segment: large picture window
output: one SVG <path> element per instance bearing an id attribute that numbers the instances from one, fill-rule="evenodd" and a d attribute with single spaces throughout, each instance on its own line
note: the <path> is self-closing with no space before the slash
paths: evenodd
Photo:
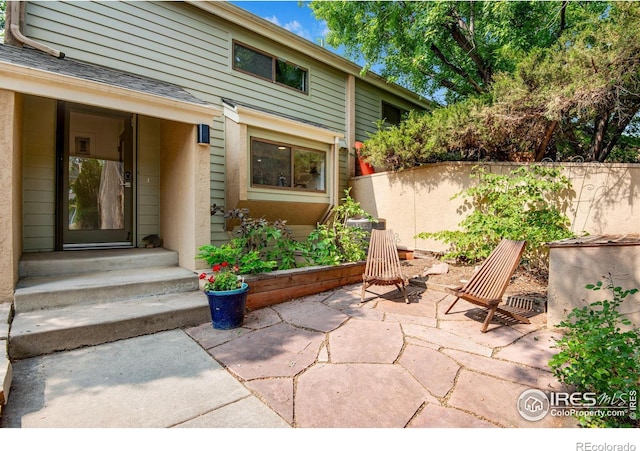
<path id="1" fill-rule="evenodd" d="M 267 80 L 276 83 L 289 87 L 302 92 L 307 93 L 308 89 L 307 81 L 308 77 L 308 71 L 292 63 L 257 50 L 242 44 L 234 42 L 233 47 L 233 69 L 248 73 Z"/>
<path id="2" fill-rule="evenodd" d="M 260 140 L 254 138 L 251 142 L 251 173 L 252 187 L 265 187 L 286 188 L 300 190 L 326 192 L 326 153 L 316 150 L 300 148 L 286 144 Z"/>

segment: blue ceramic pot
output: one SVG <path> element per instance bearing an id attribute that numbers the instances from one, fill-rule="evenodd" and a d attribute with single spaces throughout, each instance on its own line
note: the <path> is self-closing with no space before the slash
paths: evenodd
<path id="1" fill-rule="evenodd" d="M 210 291 L 204 292 L 207 296 L 212 320 L 213 329 L 231 329 L 239 327 L 243 324 L 247 297 L 249 288 L 247 283 L 242 283 L 241 287 L 235 290 L 223 291 Z"/>

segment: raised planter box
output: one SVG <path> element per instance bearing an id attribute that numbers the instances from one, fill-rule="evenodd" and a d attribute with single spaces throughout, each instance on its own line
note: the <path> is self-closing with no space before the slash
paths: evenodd
<path id="1" fill-rule="evenodd" d="M 245 280 L 249 285 L 250 289 L 247 300 L 247 309 L 254 310 L 301 297 L 319 293 L 346 285 L 362 282 L 362 277 L 365 267 L 365 261 L 355 263 L 347 263 L 336 266 L 318 266 L 299 268 L 245 276 Z"/>

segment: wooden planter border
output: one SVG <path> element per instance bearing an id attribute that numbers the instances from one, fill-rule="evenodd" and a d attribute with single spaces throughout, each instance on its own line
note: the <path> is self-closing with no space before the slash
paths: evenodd
<path id="1" fill-rule="evenodd" d="M 365 267 L 365 262 L 357 262 L 355 263 L 347 263 L 335 266 L 318 266 L 276 271 L 261 274 L 245 276 L 245 280 L 249 285 L 250 289 L 247 300 L 247 309 L 253 310 L 273 305 L 301 297 L 319 293 L 346 285 L 362 282 L 362 277 Z"/>

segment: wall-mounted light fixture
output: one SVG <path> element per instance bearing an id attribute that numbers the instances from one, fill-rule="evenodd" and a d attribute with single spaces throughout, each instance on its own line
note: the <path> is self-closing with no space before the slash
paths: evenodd
<path id="1" fill-rule="evenodd" d="M 208 124 L 198 124 L 197 127 L 197 143 L 200 144 L 209 144 L 210 142 L 210 128 Z"/>

